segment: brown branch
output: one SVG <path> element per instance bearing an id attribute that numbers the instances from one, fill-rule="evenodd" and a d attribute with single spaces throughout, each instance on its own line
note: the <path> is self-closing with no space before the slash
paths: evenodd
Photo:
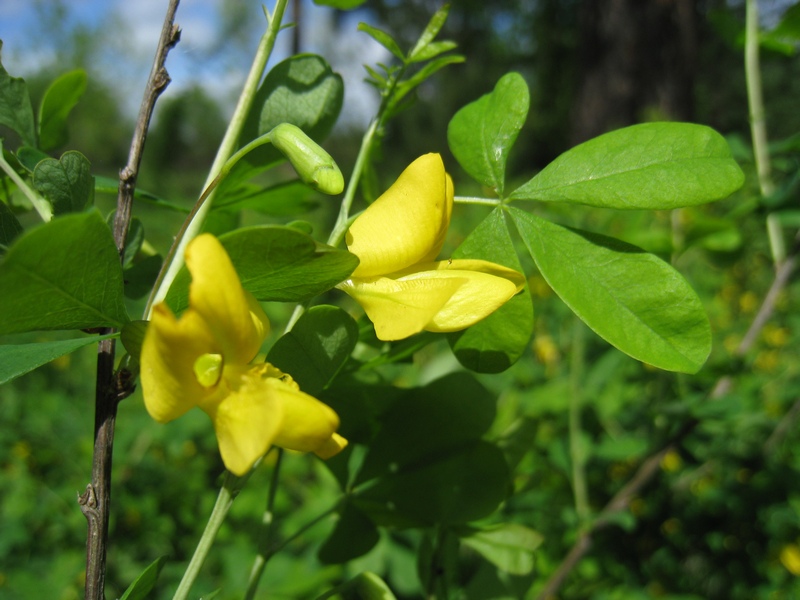
<path id="1" fill-rule="evenodd" d="M 87 520 L 87 550 L 85 600 L 104 600 L 105 573 L 109 519 L 113 441 L 118 403 L 133 391 L 132 381 L 126 370 L 114 372 L 115 343 L 113 338 L 99 342 L 96 382 L 94 441 L 91 482 L 79 499 L 79 505 Z M 122 261 L 130 222 L 135 186 L 148 129 L 156 101 L 171 80 L 164 65 L 169 51 L 180 39 L 180 29 L 173 24 L 179 0 L 170 0 L 152 68 L 145 91 L 132 140 L 127 165 L 121 170 L 117 207 L 113 228 L 114 240 Z M 114 330 L 108 329 L 100 333 L 109 333 Z"/>
<path id="2" fill-rule="evenodd" d="M 594 535 L 599 531 L 613 524 L 615 515 L 629 508 L 631 502 L 641 491 L 659 473 L 659 466 L 666 455 L 677 448 L 680 444 L 699 424 L 699 420 L 693 419 L 684 424 L 680 430 L 661 448 L 646 458 L 626 485 L 615 494 L 588 528 L 581 532 L 573 546 L 537 596 L 537 600 L 552 600 L 569 574 L 591 549 Z M 793 248 L 785 260 L 777 266 L 773 281 L 759 309 L 742 341 L 733 353 L 735 358 L 742 358 L 751 349 L 764 326 L 774 311 L 779 294 L 786 286 L 797 265 L 798 256 L 800 252 L 800 232 L 798 232 Z M 733 384 L 732 376 L 724 376 L 717 381 L 709 395 L 709 399 L 718 399 L 729 392 Z"/>

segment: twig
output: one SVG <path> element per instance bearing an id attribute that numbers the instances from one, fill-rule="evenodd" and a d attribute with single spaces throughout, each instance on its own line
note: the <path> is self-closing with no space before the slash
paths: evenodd
<path id="1" fill-rule="evenodd" d="M 109 517 L 113 439 L 118 403 L 132 392 L 133 386 L 127 371 L 114 372 L 115 339 L 110 339 L 99 342 L 96 381 L 94 444 L 91 482 L 78 500 L 88 525 L 85 599 L 90 600 L 104 600 L 105 572 Z M 135 186 L 150 120 L 157 99 L 171 80 L 164 66 L 169 50 L 179 41 L 180 31 L 173 21 L 180 0 L 170 0 L 152 68 L 145 91 L 131 145 L 128 162 L 121 172 L 117 208 L 113 229 L 114 238 L 121 260 L 123 255 L 130 221 Z M 100 333 L 111 333 L 110 328 Z"/>
<path id="2" fill-rule="evenodd" d="M 699 424 L 699 420 L 693 419 L 684 424 L 668 443 L 645 459 L 628 483 L 614 495 L 601 511 L 595 521 L 579 535 L 572 548 L 537 596 L 537 600 L 549 600 L 553 598 L 570 572 L 591 549 L 594 535 L 599 531 L 613 524 L 613 516 L 629 508 L 630 503 L 657 474 L 661 463 L 665 456 L 677 448 L 680 444 Z M 800 233 L 799 231 L 790 253 L 778 267 L 769 290 L 742 341 L 733 353 L 735 358 L 742 358 L 753 346 L 761 330 L 773 312 L 779 294 L 786 286 L 796 266 L 800 249 Z M 728 393 L 732 386 L 732 378 L 726 375 L 717 381 L 709 395 L 710 399 L 717 399 Z"/>

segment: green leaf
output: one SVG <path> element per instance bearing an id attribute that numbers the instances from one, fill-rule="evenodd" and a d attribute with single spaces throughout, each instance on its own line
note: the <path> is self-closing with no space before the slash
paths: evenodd
<path id="1" fill-rule="evenodd" d="M 137 186 L 134 192 L 134 198 L 148 203 L 155 206 L 186 214 L 190 213 L 190 208 L 186 206 L 178 205 L 163 199 L 150 192 L 144 190 Z M 94 176 L 95 184 L 95 193 L 112 194 L 110 195 L 118 196 L 119 180 L 99 175 Z"/>
<path id="2" fill-rule="evenodd" d="M 424 461 L 428 457 L 446 452 L 467 442 L 477 440 L 491 428 L 496 409 L 494 397 L 469 373 L 461 372 L 443 377 L 422 388 L 413 389 L 400 398 L 381 418 L 382 426 L 365 459 L 356 481 L 360 483 Z"/>
<path id="3" fill-rule="evenodd" d="M 151 255 L 142 258 L 134 262 L 128 267 L 124 269 L 124 293 L 127 298 L 136 299 L 140 299 L 150 292 L 156 280 L 162 265 L 163 259 L 162 255 Z"/>
<path id="4" fill-rule="evenodd" d="M 502 77 L 498 82 L 492 92 L 467 105 L 457 112 L 448 125 L 448 144 L 455 157 L 466 172 L 480 183 L 493 189 L 501 196 L 503 195 L 507 157 L 527 117 L 530 101 L 528 87 L 521 75 L 512 72 Z"/>
<path id="5" fill-rule="evenodd" d="M 445 453 L 439 453 L 428 456 L 414 465 L 399 469 L 396 473 L 379 478 L 370 486 L 355 492 L 354 503 L 378 523 L 400 526 L 434 526 L 440 524 L 460 524 L 486 517 L 494 512 L 507 495 L 510 483 L 508 469 L 501 451 L 495 445 L 479 440 L 466 443 Z"/>
<path id="6" fill-rule="evenodd" d="M 358 7 L 362 5 L 366 0 L 314 0 L 314 3 L 318 5 L 327 6 L 341 10 L 350 10 Z"/>
<path id="7" fill-rule="evenodd" d="M 225 188 L 222 194 L 218 193 L 214 196 L 212 210 L 237 211 L 244 209 L 254 210 L 264 214 L 275 216 L 294 216 L 311 210 L 320 204 L 311 198 L 316 194 L 308 186 L 297 180 L 266 187 L 262 184 L 250 183 L 243 183 L 233 189 Z"/>
<path id="8" fill-rule="evenodd" d="M 569 202 L 618 209 L 668 209 L 703 204 L 726 197 L 742 186 L 744 174 L 731 156 L 730 148 L 724 138 L 708 127 L 685 123 L 646 123 L 625 128 L 602 135 L 565 152 L 529 181 L 511 194 L 511 199 Z"/>
<path id="9" fill-rule="evenodd" d="M 440 31 L 446 21 L 449 13 L 450 5 L 445 3 L 433 16 L 418 40 L 415 46 L 409 54 L 409 61 L 414 62 L 426 59 L 422 57 Z"/>
<path id="10" fill-rule="evenodd" d="M 120 327 L 130 320 L 123 303 L 123 280 L 119 257 L 110 231 L 97 211 L 63 216 L 39 226 L 19 237 L 9 250 L 4 261 L 0 266 L 0 305 L 0 334 L 4 334 L 37 330 L 62 330 L 104 327 Z"/>
<path id="11" fill-rule="evenodd" d="M 353 500 L 358 508 L 363 511 L 376 523 L 403 526 L 432 525 L 438 523 L 462 523 L 483 517 L 491 513 L 506 496 L 508 484 L 508 469 L 502 454 L 497 447 L 480 439 L 492 424 L 495 413 L 495 398 L 468 373 L 461 372 L 449 375 L 424 387 L 408 390 L 376 418 L 380 423 L 355 480 Z"/>
<path id="12" fill-rule="evenodd" d="M 358 30 L 364 32 L 389 51 L 402 62 L 406 62 L 406 57 L 394 39 L 387 33 L 377 28 L 362 22 L 358 24 Z"/>
<path id="13" fill-rule="evenodd" d="M 64 74 L 59 77 L 48 87 L 42 100 L 39 112 L 39 147 L 46 151 L 59 147 L 66 143 L 68 138 L 67 119 L 70 113 L 85 91 L 87 83 L 87 75 L 84 70 L 78 69 Z"/>
<path id="14" fill-rule="evenodd" d="M 36 140 L 33 109 L 31 103 L 29 93 L 24 79 L 11 77 L 0 63 L 0 125 L 4 125 L 15 131 L 20 137 L 24 145 L 36 147 Z M 0 39 L 0 52 L 2 49 L 2 43 Z"/>
<path id="15" fill-rule="evenodd" d="M 694 373 L 702 367 L 711 349 L 710 326 L 701 302 L 694 291 L 677 271 L 659 258 L 636 247 L 612 238 L 559 226 L 512 207 L 510 213 L 525 243 L 542 275 L 557 294 L 587 325 L 608 342 L 634 358 L 665 370 Z"/>
<path id="16" fill-rule="evenodd" d="M 16 155 L 17 159 L 22 166 L 31 173 L 33 173 L 36 166 L 40 161 L 51 158 L 50 156 L 38 149 L 27 146 L 22 146 L 17 150 Z"/>
<path id="17" fill-rule="evenodd" d="M 461 542 L 479 553 L 490 562 L 503 571 L 515 575 L 526 575 L 532 572 L 534 565 L 534 551 L 544 542 L 544 537 L 539 533 L 523 525 L 514 523 L 507 523 L 480 529 L 469 529 L 461 538 Z"/>
<path id="18" fill-rule="evenodd" d="M 329 135 L 342 109 L 344 89 L 341 76 L 333 71 L 323 57 L 311 54 L 299 54 L 286 59 L 270 70 L 256 94 L 252 108 L 245 122 L 238 146 L 242 147 L 282 123 L 289 123 L 298 127 L 318 144 Z M 229 194 L 244 182 L 285 159 L 281 153 L 268 144 L 255 149 L 236 164 L 217 189 L 216 196 Z"/>
<path id="19" fill-rule="evenodd" d="M 0 345 L 0 384 L 4 384 L 41 366 L 83 347 L 115 336 L 116 334 L 101 336 L 86 336 L 74 339 L 15 345 Z"/>
<path id="20" fill-rule="evenodd" d="M 23 229 L 17 218 L 11 211 L 4 201 L 0 201 L 0 249 L 9 246 L 18 235 L 22 233 Z"/>
<path id="21" fill-rule="evenodd" d="M 346 502 L 337 522 L 333 530 L 321 547 L 318 553 L 319 560 L 324 564 L 341 564 L 362 556 L 371 550 L 378 542 L 380 538 L 376 525 L 361 511 L 350 502 Z"/>
<path id="22" fill-rule="evenodd" d="M 78 151 L 68 151 L 63 154 L 59 160 L 51 158 L 43 160 L 36 165 L 33 175 L 34 187 L 50 200 L 55 215 L 82 211 L 93 202 L 94 194 L 94 179 L 91 174 L 91 166 L 88 160 Z"/>
<path id="23" fill-rule="evenodd" d="M 445 40 L 438 42 L 433 42 L 429 44 L 410 59 L 411 62 L 420 62 L 429 60 L 441 54 L 454 49 L 457 47 L 457 43 L 449 40 Z"/>
<path id="24" fill-rule="evenodd" d="M 309 236 L 293 228 L 276 226 L 259 226 L 239 229 L 218 238 L 228 253 L 245 288 L 261 301 L 302 302 L 328 290 L 348 277 L 357 266 L 358 260 L 356 256 L 348 252 L 317 243 Z M 167 302 L 176 312 L 188 307 L 188 291 L 190 280 L 189 272 L 184 268 L 178 275 L 167 296 Z"/>
<path id="25" fill-rule="evenodd" d="M 352 579 L 342 584 L 318 597 L 317 600 L 396 600 L 396 598 L 387 585 L 380 577 L 373 573 L 369 572 L 362 572 Z"/>
<path id="26" fill-rule="evenodd" d="M 448 334 L 448 341 L 455 355 L 461 364 L 474 371 L 484 373 L 496 373 L 504 371 L 516 362 L 528 346 L 533 328 L 533 305 L 527 285 L 524 290 L 482 321 L 464 331 Z M 463 241 L 453 254 L 453 258 L 472 258 L 490 261 L 523 272 L 507 227 L 502 209 L 497 208 Z"/>
<path id="27" fill-rule="evenodd" d="M 346 311 L 334 306 L 322 305 L 310 308 L 297 322 L 291 331 L 282 336 L 270 349 L 267 360 L 278 368 L 291 375 L 305 393 L 315 395 L 327 386 L 347 360 L 358 341 L 358 328 L 354 320 Z"/>
<path id="28" fill-rule="evenodd" d="M 269 132 L 281 123 L 289 123 L 298 127 L 319 144 L 328 136 L 336 121 L 342 108 L 344 88 L 341 76 L 333 70 L 323 57 L 312 54 L 300 54 L 286 59 L 270 70 L 254 98 L 254 111 L 248 116 L 242 141 L 248 141 Z"/>
<path id="29" fill-rule="evenodd" d="M 127 589 L 119 600 L 144 600 L 148 598 L 156 583 L 160 573 L 166 561 L 166 557 L 160 557 L 148 566 L 134 581 Z"/>
<path id="30" fill-rule="evenodd" d="M 394 110 L 398 105 L 400 101 L 404 97 L 415 88 L 441 69 L 448 65 L 464 62 L 465 57 L 461 55 L 449 55 L 442 56 L 428 63 L 418 71 L 411 77 L 399 83 L 396 88 L 390 104 L 390 110 Z"/>

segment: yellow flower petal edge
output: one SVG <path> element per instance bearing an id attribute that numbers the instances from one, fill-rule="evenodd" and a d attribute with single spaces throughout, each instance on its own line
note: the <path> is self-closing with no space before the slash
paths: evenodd
<path id="1" fill-rule="evenodd" d="M 418 158 L 407 167 L 392 186 L 374 202 L 353 222 L 346 236 L 347 249 L 358 256 L 360 263 L 352 277 L 371 277 L 404 269 L 418 262 L 430 260 L 436 256 L 441 249 L 449 225 L 453 201 L 453 185 L 446 172 L 440 155 L 431 153 Z"/>

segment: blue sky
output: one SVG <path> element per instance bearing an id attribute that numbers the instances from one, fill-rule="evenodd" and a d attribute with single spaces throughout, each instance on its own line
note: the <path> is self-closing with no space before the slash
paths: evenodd
<path id="1" fill-rule="evenodd" d="M 90 35 L 102 49 L 94 62 L 85 66 L 90 76 L 112 82 L 129 114 L 135 114 L 150 67 L 168 0 L 0 0 L 0 37 L 3 41 L 2 63 L 11 75 L 24 77 L 50 65 L 58 64 L 60 45 L 64 43 L 66 33 L 77 26 Z M 182 40 L 169 56 L 167 67 L 173 80 L 166 93 L 173 94 L 193 85 L 201 85 L 230 112 L 250 65 L 250 59 L 266 23 L 262 10 L 262 2 L 257 0 L 239 0 L 235 6 L 247 15 L 247 26 L 227 39 L 223 34 L 221 24 L 225 22 L 224 0 L 183 0 L 179 6 L 176 21 L 182 28 Z M 377 106 L 377 97 L 372 88 L 363 83 L 365 73 L 361 64 L 388 60 L 386 52 L 370 38 L 356 29 L 359 20 L 370 21 L 370 13 L 363 11 L 347 14 L 342 24 L 343 35 L 334 35 L 333 11 L 305 0 L 302 11 L 304 51 L 316 52 L 324 56 L 345 79 L 345 106 L 343 114 L 353 126 L 364 127 Z M 285 30 L 279 37 L 271 65 L 290 55 L 291 34 Z M 53 21 L 57 17 L 55 31 L 46 27 L 47 20 Z M 266 0 L 271 11 L 274 0 Z M 293 19 L 288 13 L 285 22 Z"/>

